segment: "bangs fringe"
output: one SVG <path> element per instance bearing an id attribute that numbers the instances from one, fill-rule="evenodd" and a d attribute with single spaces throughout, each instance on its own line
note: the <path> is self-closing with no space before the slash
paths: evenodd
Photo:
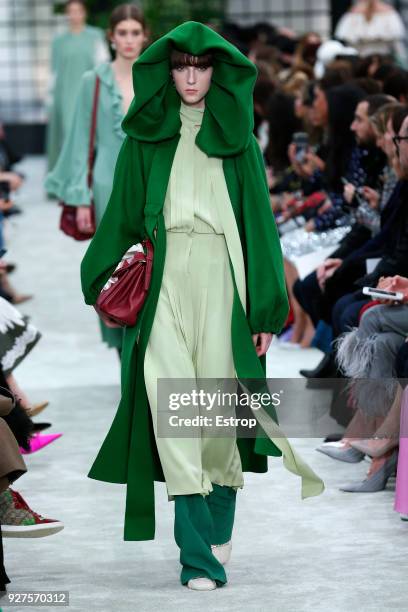
<path id="1" fill-rule="evenodd" d="M 176 49 L 173 49 L 170 58 L 170 62 L 171 68 L 176 68 L 186 66 L 205 67 L 209 67 L 213 65 L 213 55 L 209 53 L 197 56 L 180 51 Z"/>

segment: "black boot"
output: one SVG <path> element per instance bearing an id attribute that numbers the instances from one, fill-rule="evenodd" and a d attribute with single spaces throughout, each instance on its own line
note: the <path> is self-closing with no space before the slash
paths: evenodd
<path id="1" fill-rule="evenodd" d="M 307 378 L 336 378 L 338 375 L 338 373 L 333 353 L 329 353 L 324 355 L 324 356 L 315 369 L 311 370 L 303 369 L 299 370 L 301 375 Z"/>
<path id="2" fill-rule="evenodd" d="M 343 434 L 340 434 L 334 433 L 336 434 L 329 434 L 324 440 L 325 444 L 327 442 L 341 441 L 340 440 L 344 437 Z"/>

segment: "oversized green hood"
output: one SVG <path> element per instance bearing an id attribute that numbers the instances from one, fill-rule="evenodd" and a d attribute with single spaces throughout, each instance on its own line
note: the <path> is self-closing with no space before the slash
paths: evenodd
<path id="1" fill-rule="evenodd" d="M 201 127 L 196 138 L 196 145 L 209 156 L 223 157 L 237 154 L 245 150 L 249 143 L 253 129 L 253 93 L 257 72 L 256 66 L 233 45 L 207 26 L 197 22 L 189 21 L 175 28 L 148 47 L 133 65 L 133 79 L 135 96 L 122 124 L 123 130 L 129 135 L 141 141 L 150 142 L 158 142 L 172 137 L 180 131 L 181 123 L 179 114 L 181 99 L 172 82 L 170 71 L 170 54 L 173 47 L 193 55 L 201 55 L 211 51 L 214 56 L 213 74 L 210 88 L 205 99 L 205 110 Z"/>

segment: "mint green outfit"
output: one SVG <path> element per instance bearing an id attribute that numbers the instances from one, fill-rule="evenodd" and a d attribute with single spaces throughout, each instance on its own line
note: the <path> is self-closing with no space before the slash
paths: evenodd
<path id="1" fill-rule="evenodd" d="M 178 379 L 215 378 L 218 389 L 223 379 L 236 378 L 230 332 L 234 290 L 229 258 L 229 252 L 242 298 L 245 304 L 245 273 L 239 239 L 222 168 L 222 159 L 208 156 L 197 147 L 195 141 L 203 119 L 204 109 L 189 107 L 181 101 L 180 114 L 181 121 L 180 138 L 173 163 L 163 209 L 167 248 L 163 278 L 156 313 L 145 355 L 144 373 L 158 452 L 163 469 L 169 501 L 175 499 L 175 540 L 180 548 L 181 582 L 185 585 L 190 578 L 204 575 L 215 580 L 219 587 L 227 581 L 225 570 L 212 553 L 210 544 L 225 543 L 230 539 L 234 520 L 236 491 L 244 485 L 240 455 L 235 437 L 211 437 L 197 434 L 193 438 L 160 436 L 157 432 L 158 411 L 157 378 Z M 206 413 L 190 406 L 188 417 Z M 223 416 L 235 416 L 234 412 L 225 410 Z"/>
<path id="2" fill-rule="evenodd" d="M 60 155 L 52 172 L 47 175 L 45 183 L 46 191 L 55 195 L 65 203 L 78 206 L 90 205 L 93 193 L 95 207 L 96 223 L 98 225 L 103 215 L 112 189 L 113 175 L 117 157 L 125 136 L 121 126 L 124 114 L 123 98 L 115 79 L 111 63 L 106 61 L 93 70 L 87 71 L 80 80 L 80 87 L 70 131 L 65 141 Z M 87 182 L 88 156 L 89 141 L 96 76 L 100 78 L 100 85 L 95 142 L 96 152 L 93 176 L 93 190 L 89 189 Z M 103 340 L 109 347 L 122 348 L 123 328 L 108 328 L 100 319 L 100 326 Z"/>
<path id="3" fill-rule="evenodd" d="M 163 277 L 156 313 L 146 351 L 144 373 L 158 452 L 165 477 L 168 499 L 175 500 L 174 537 L 180 549 L 181 581 L 185 585 L 191 577 L 207 576 L 222 586 L 227 580 L 224 568 L 212 553 L 210 544 L 223 544 L 230 540 L 234 522 L 236 491 L 244 485 L 241 461 L 236 438 L 198 435 L 192 438 L 159 436 L 157 432 L 158 411 L 157 378 L 215 378 L 218 384 L 222 378 L 236 378 L 230 333 L 234 289 L 229 260 L 229 252 L 241 296 L 245 304 L 245 272 L 239 240 L 220 158 L 209 157 L 198 148 L 195 141 L 203 119 L 204 109 L 188 107 L 181 101 L 180 114 L 181 124 L 180 137 L 171 171 L 163 209 L 167 248 Z M 189 407 L 188 416 L 200 415 L 200 408 Z"/>
<path id="4" fill-rule="evenodd" d="M 47 143 L 48 171 L 53 168 L 59 155 L 65 138 L 68 133 L 73 115 L 82 75 L 87 71 L 92 69 L 99 64 L 109 59 L 109 53 L 103 30 L 91 26 L 86 26 L 78 33 L 74 33 L 69 30 L 55 37 L 52 43 L 51 56 L 51 66 L 52 82 L 51 91 L 52 101 L 49 113 L 49 119 L 47 131 Z"/>
<path id="5" fill-rule="evenodd" d="M 243 488 L 243 479 L 241 461 L 235 437 L 196 436 L 192 438 L 157 436 L 157 378 L 184 378 L 194 380 L 198 378 L 232 379 L 235 375 L 230 333 L 233 298 L 233 286 L 224 227 L 229 221 L 223 210 L 232 210 L 228 200 L 223 207 L 219 200 L 228 197 L 222 170 L 222 159 L 209 157 L 196 146 L 195 139 L 201 125 L 204 109 L 191 108 L 181 103 L 181 134 L 172 168 L 163 211 L 166 230 L 167 252 L 162 284 L 155 317 L 146 352 L 144 374 L 156 435 L 156 442 L 166 481 L 167 490 L 170 500 L 174 495 L 199 493 L 206 496 L 212 489 L 212 483 Z"/>

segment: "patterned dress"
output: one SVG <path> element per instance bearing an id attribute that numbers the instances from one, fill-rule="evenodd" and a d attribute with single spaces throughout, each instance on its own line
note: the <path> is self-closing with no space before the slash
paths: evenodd
<path id="1" fill-rule="evenodd" d="M 21 315 L 17 309 L 4 299 L 0 297 L 0 360 L 1 368 L 5 376 L 9 375 L 33 348 L 41 337 L 40 332 L 32 325 L 28 322 L 28 318 Z"/>

